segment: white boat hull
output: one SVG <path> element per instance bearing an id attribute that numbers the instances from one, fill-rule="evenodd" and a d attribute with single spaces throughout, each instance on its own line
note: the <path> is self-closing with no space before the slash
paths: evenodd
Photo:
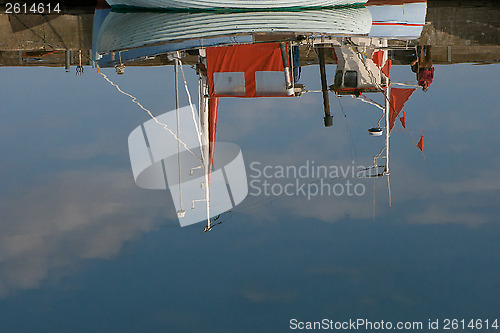
<path id="1" fill-rule="evenodd" d="M 420 36 L 426 21 L 427 3 L 425 0 L 415 0 L 404 3 L 400 0 L 398 2 L 392 3 L 377 2 L 377 5 L 371 5 L 367 6 L 371 13 L 373 20 L 373 26 L 369 35 L 373 37 L 404 38 L 412 39 L 421 37 Z"/>
<path id="2" fill-rule="evenodd" d="M 310 0 L 306 1 L 300 0 L 290 0 L 286 1 L 282 0 L 107 0 L 108 4 L 113 7 L 119 6 L 124 7 L 150 8 L 167 9 L 182 9 L 186 10 L 191 9 L 203 10 L 226 9 L 273 9 L 296 8 L 313 8 L 355 5 L 364 4 L 368 0 Z"/>
<path id="3" fill-rule="evenodd" d="M 97 39 L 96 47 L 99 54 L 151 45 L 156 45 L 194 39 L 203 39 L 221 36 L 230 36 L 260 33 L 284 33 L 288 32 L 301 33 L 351 35 L 363 35 L 369 33 L 372 22 L 370 12 L 364 7 L 358 8 L 345 8 L 301 11 L 241 12 L 221 14 L 213 13 L 169 13 L 147 12 L 119 13 L 111 12 L 102 24 Z"/>

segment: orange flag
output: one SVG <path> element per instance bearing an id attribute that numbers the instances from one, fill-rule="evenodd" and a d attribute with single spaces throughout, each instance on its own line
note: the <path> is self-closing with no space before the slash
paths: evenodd
<path id="1" fill-rule="evenodd" d="M 403 112 L 403 116 L 399 118 L 402 124 L 402 125 L 406 130 L 406 115 L 405 111 L 401 111 Z"/>
<path id="2" fill-rule="evenodd" d="M 417 145 L 416 145 L 419 150 L 423 152 L 424 139 L 424 135 L 421 135 L 420 141 L 419 141 Z"/>
<path id="3" fill-rule="evenodd" d="M 380 50 L 378 51 L 373 53 L 372 58 L 372 60 L 379 68 L 382 67 L 383 56 L 384 54 L 382 50 Z"/>
<path id="4" fill-rule="evenodd" d="M 388 78 L 389 78 L 391 69 L 392 61 L 391 59 L 388 59 L 382 69 L 382 73 Z"/>
<path id="5" fill-rule="evenodd" d="M 390 130 L 392 130 L 396 119 L 403 108 L 405 103 L 416 89 L 398 88 L 392 88 L 390 94 L 390 107 L 391 105 L 390 115 L 389 120 L 390 118 Z"/>

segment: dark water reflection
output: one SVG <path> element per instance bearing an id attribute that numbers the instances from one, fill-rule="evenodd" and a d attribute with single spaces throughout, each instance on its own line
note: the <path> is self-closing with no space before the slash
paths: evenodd
<path id="1" fill-rule="evenodd" d="M 498 319 L 499 247 L 498 201 L 500 185 L 496 129 L 499 119 L 496 96 L 499 75 L 498 10 L 496 4 L 473 8 L 439 0 L 427 3 L 425 23 L 417 37 L 398 35 L 388 39 L 368 26 L 357 25 L 366 40 L 389 43 L 386 57 L 392 59 L 391 81 L 416 85 L 416 77 L 411 68 L 418 46 L 431 45 L 434 77 L 427 91 L 417 88 L 405 104 L 407 132 L 397 118 L 390 139 L 390 206 L 387 177 L 349 179 L 363 186 L 363 195 L 266 196 L 254 194 L 266 178 L 258 175 L 266 165 L 273 176 L 267 180 L 282 187 L 297 180 L 293 177 L 275 178 L 281 168 L 309 165 L 343 167 L 372 166 L 374 156 L 384 147 L 384 137 L 370 137 L 366 131 L 378 124 L 382 111 L 336 89 L 328 94 L 333 126 L 325 127 L 318 53 L 306 43 L 300 47 L 300 81 L 309 92 L 299 97 L 220 98 L 216 142 L 231 142 L 240 146 L 249 180 L 257 180 L 242 203 L 219 217 L 222 224 L 200 237 L 203 223 L 181 229 L 176 214 L 175 199 L 167 191 L 139 189 L 132 174 L 127 139 L 133 129 L 152 118 L 102 77 L 102 73 L 156 116 L 175 109 L 173 60 L 165 52 L 175 50 L 174 44 L 159 40 L 145 47 L 102 55 L 99 73 L 90 64 L 100 40 L 95 25 L 108 12 L 89 10 L 49 19 L 52 30 L 35 17 L 2 15 L 1 92 L 3 120 L 0 125 L 1 176 L 0 207 L 0 330 L 7 332 L 107 332 L 132 331 L 285 332 L 292 317 L 303 321 L 365 319 L 376 321 L 423 321 L 449 318 Z M 328 85 L 335 85 L 334 78 L 346 41 L 345 31 L 333 31 L 325 61 Z M 210 36 L 211 44 L 295 40 L 298 34 L 282 31 L 272 34 Z M 183 59 L 186 84 L 197 102 L 198 76 L 190 65 L 196 66 L 198 53 L 189 50 Z M 355 15 L 369 15 L 372 24 L 378 13 L 368 6 Z M 365 93 L 367 97 L 383 105 L 382 93 Z M 180 106 L 189 105 L 180 79 Z M 65 48 L 71 50 L 69 73 L 65 73 Z M 317 177 L 299 178 L 307 186 L 321 182 Z M 73 75 L 81 57 L 85 75 Z M 125 75 L 117 75 L 115 65 L 125 65 Z M 424 134 L 423 154 L 415 146 Z M 354 35 L 349 42 L 364 40 Z M 178 45 L 192 42 L 183 38 Z M 366 60 L 369 49 L 361 51 Z M 37 39 L 43 30 L 46 39 Z M 343 178 L 332 183 L 346 184 Z"/>

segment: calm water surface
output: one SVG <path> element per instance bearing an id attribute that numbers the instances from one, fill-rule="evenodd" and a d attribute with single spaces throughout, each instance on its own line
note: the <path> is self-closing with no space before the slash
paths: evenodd
<path id="1" fill-rule="evenodd" d="M 0 332 L 289 332 L 291 319 L 306 321 L 364 319 L 375 321 L 423 321 L 426 333 L 428 319 L 499 319 L 500 250 L 498 125 L 500 121 L 498 101 L 500 66 L 490 58 L 500 59 L 498 44 L 464 39 L 459 59 L 434 61 L 434 80 L 427 92 L 417 89 L 406 103 L 407 132 L 397 119 L 390 140 L 390 205 L 387 178 L 349 178 L 364 193 L 357 195 L 257 195 L 262 183 L 249 188 L 249 196 L 239 205 L 219 217 L 223 223 L 202 236 L 203 222 L 181 229 L 169 191 L 139 189 L 132 176 L 127 139 L 131 131 L 151 117 L 103 78 L 102 73 L 156 115 L 175 109 L 174 66 L 127 66 L 124 75 L 117 75 L 114 68 L 85 66 L 85 76 L 76 76 L 59 67 L 5 65 L 1 70 L 0 177 Z M 283 185 L 297 180 L 292 177 L 275 179 L 279 166 L 369 166 L 384 144 L 384 137 L 370 137 L 366 130 L 376 126 L 382 113 L 375 107 L 347 96 L 329 95 L 334 126 L 323 127 L 323 102 L 321 93 L 310 92 L 296 98 L 220 98 L 216 141 L 232 142 L 241 147 L 249 180 L 256 179 L 266 165 L 272 173 L 269 183 Z M 417 83 L 408 62 L 393 59 L 391 81 Z M 318 65 L 302 66 L 300 82 L 310 91 L 321 89 Z M 196 99 L 198 86 L 197 75 L 190 65 L 183 65 L 187 86 Z M 326 63 L 327 78 L 332 85 L 336 65 Z M 438 38 L 432 48 L 458 46 Z M 189 105 L 181 79 L 180 105 Z M 423 153 L 414 146 L 423 134 L 425 138 Z M 318 179 L 300 178 L 305 185 L 318 184 Z M 383 103 L 380 94 L 366 96 Z M 489 56 L 479 54 L 489 47 Z"/>

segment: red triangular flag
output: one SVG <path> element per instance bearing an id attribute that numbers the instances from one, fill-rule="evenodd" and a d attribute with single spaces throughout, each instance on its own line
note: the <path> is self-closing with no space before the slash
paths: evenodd
<path id="1" fill-rule="evenodd" d="M 382 50 L 380 50 L 372 54 L 372 60 L 379 68 L 382 67 L 383 56 L 384 54 Z"/>
<path id="2" fill-rule="evenodd" d="M 391 69 L 392 61 L 391 59 L 388 59 L 385 64 L 383 68 L 382 69 L 382 73 L 388 78 L 389 78 Z"/>
<path id="3" fill-rule="evenodd" d="M 419 150 L 423 152 L 424 139 L 424 135 L 421 135 L 420 141 L 419 141 L 417 145 L 416 145 Z"/>
<path id="4" fill-rule="evenodd" d="M 392 88 L 390 94 L 390 115 L 389 119 L 390 125 L 390 131 L 393 127 L 397 117 L 401 111 L 403 109 L 404 105 L 411 95 L 415 90 L 415 89 Z"/>
<path id="5" fill-rule="evenodd" d="M 399 118 L 402 124 L 403 128 L 407 129 L 406 128 L 406 114 L 404 110 L 403 112 L 403 116 Z"/>

